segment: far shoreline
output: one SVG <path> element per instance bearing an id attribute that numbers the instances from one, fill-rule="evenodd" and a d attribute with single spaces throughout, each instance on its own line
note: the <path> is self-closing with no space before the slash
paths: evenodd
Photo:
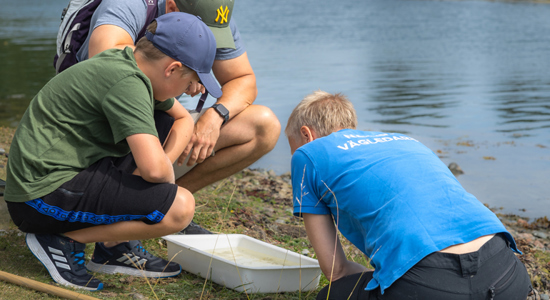
<path id="1" fill-rule="evenodd" d="M 0 126 L 0 179 L 5 180 L 6 178 L 6 171 L 5 166 L 7 162 L 7 158 L 9 155 L 9 150 L 11 141 L 16 130 L 14 127 Z M 535 221 L 544 218 L 550 218 L 550 214 L 543 214 L 535 217 L 531 212 L 528 213 L 525 208 L 517 208 L 517 210 L 508 208 L 504 205 L 494 205 L 481 200 L 480 200 L 484 205 L 491 209 L 495 213 L 503 215 L 512 215 L 523 219 L 527 221 Z M 271 176 L 286 176 L 290 177 L 290 171 L 278 172 L 272 169 L 261 167 L 256 167 L 257 162 L 246 169 L 267 173 Z M 440 149 L 432 149 L 440 158 L 443 162 L 448 161 L 448 157 L 444 155 Z M 459 181 L 461 175 L 455 175 Z M 479 196 L 474 193 L 474 196 L 479 199 Z M 453 164 L 455 162 L 452 162 L 447 165 Z M 546 1 L 550 4 L 550 0 Z M 290 166 L 290 161 L 288 163 Z"/>

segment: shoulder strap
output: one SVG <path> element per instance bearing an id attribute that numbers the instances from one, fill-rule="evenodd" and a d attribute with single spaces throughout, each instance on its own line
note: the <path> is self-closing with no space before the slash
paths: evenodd
<path id="1" fill-rule="evenodd" d="M 90 29 L 90 24 L 93 13 L 100 4 L 102 0 L 71 0 L 67 8 L 63 10 L 61 23 L 57 38 L 57 52 L 54 58 L 54 67 L 58 73 L 75 64 L 78 62 L 76 56 L 77 52 L 85 41 Z M 136 42 L 144 35 L 147 27 L 158 14 L 158 0 L 145 0 L 147 4 L 147 15 L 145 24 L 136 38 Z"/>
<path id="2" fill-rule="evenodd" d="M 157 17 L 158 13 L 158 0 L 146 0 L 147 2 L 147 16 L 146 21 L 144 26 L 139 33 L 137 37 L 135 42 L 139 41 L 139 39 L 145 35 L 145 32 L 149 24 Z"/>
<path id="3" fill-rule="evenodd" d="M 61 22 L 57 37 L 57 41 L 56 54 L 54 58 L 54 66 L 57 73 L 77 63 L 76 53 L 85 40 L 90 26 L 91 17 L 99 4 L 101 3 L 101 0 L 71 0 L 68 6 L 63 11 L 61 18 L 62 22 Z"/>

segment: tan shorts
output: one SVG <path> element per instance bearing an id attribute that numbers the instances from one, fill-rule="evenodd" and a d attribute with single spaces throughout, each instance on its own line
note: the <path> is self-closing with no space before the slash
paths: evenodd
<path id="1" fill-rule="evenodd" d="M 173 165 L 175 176 L 176 180 L 177 179 L 181 177 L 190 171 L 197 164 L 195 164 L 191 166 L 187 166 L 187 163 L 189 159 L 190 155 L 191 154 L 189 154 L 182 165 L 180 166 L 177 165 L 177 160 Z M 196 123 L 200 116 L 202 116 L 204 113 L 209 107 L 204 107 L 200 113 L 195 111 L 196 110 L 188 110 L 195 123 Z M 213 150 L 211 156 L 212 156 L 216 155 L 215 154 Z"/>

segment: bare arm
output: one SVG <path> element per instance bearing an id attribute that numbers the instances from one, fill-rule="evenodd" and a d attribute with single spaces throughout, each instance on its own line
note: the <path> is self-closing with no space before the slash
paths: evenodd
<path id="1" fill-rule="evenodd" d="M 188 111 L 175 99 L 173 107 L 166 112 L 175 119 L 175 121 L 168 137 L 164 145 L 164 151 L 171 161 L 173 163 L 181 154 L 189 142 L 193 133 L 194 122 Z"/>
<path id="2" fill-rule="evenodd" d="M 154 135 L 142 133 L 129 136 L 126 138 L 137 166 L 137 173 L 147 181 L 155 183 L 175 183 L 174 173 L 171 161 L 165 153 L 158 138 Z"/>
<path id="3" fill-rule="evenodd" d="M 217 102 L 223 104 L 229 111 L 229 119 L 233 118 L 253 103 L 257 95 L 256 79 L 246 53 L 236 58 L 228 60 L 216 60 L 212 68 L 214 75 L 222 87 L 223 95 Z M 180 159 L 182 163 L 193 148 L 193 152 L 189 160 L 188 165 L 203 162 L 212 152 L 220 134 L 220 129 L 224 119 L 213 109 L 208 109 L 200 118 L 195 125 L 195 130 L 191 142 L 186 148 Z"/>
<path id="4" fill-rule="evenodd" d="M 239 57 L 228 60 L 215 60 L 212 69 L 216 78 L 222 87 L 223 95 L 222 97 L 218 99 L 218 103 L 222 103 L 230 112 L 230 118 L 238 114 L 255 101 L 257 95 L 256 78 L 247 56 L 246 52 Z"/>
<path id="5" fill-rule="evenodd" d="M 367 271 L 366 267 L 351 261 L 348 261 L 342 247 L 337 235 L 336 228 L 333 222 L 331 215 L 317 215 L 304 213 L 303 216 L 307 234 L 310 241 L 313 246 L 322 271 L 330 282 L 349 275 Z"/>
<path id="6" fill-rule="evenodd" d="M 88 58 L 90 58 L 101 52 L 105 50 L 114 48 L 123 49 L 127 46 L 131 47 L 133 49 L 135 48 L 134 43 L 130 34 L 120 27 L 113 25 L 101 25 L 94 29 L 90 38 L 88 50 L 89 51 Z"/>

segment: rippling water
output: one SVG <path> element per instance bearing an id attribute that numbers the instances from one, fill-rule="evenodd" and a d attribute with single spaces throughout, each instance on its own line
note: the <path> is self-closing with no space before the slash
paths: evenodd
<path id="1" fill-rule="evenodd" d="M 491 207 L 504 207 L 504 211 L 535 217 L 550 215 L 550 59 L 550 5 L 524 2 L 382 0 L 299 1 L 281 0 L 274 2 L 239 0 L 235 5 L 234 15 L 246 45 L 251 63 L 256 73 L 259 92 L 257 103 L 269 106 L 277 114 L 284 126 L 291 111 L 302 97 L 316 89 L 346 93 L 358 111 L 360 129 L 402 132 L 417 138 L 437 153 L 445 163 L 457 162 L 466 173 L 458 177 L 465 188 Z M 53 74 L 51 63 L 60 12 L 68 1 L 21 0 L 2 4 L 0 15 L 0 124 L 15 127 L 31 98 Z M 253 166 L 275 170 L 278 174 L 288 171 L 290 162 L 289 148 L 283 135 L 275 149 Z M 186 100 L 192 108 L 195 99 Z"/>

